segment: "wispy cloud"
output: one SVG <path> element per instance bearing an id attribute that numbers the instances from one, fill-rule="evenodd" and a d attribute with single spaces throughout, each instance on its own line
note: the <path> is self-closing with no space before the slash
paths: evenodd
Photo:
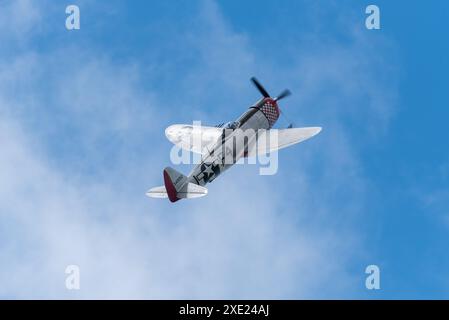
<path id="1" fill-rule="evenodd" d="M 7 40 L 9 44 L 13 41 L 28 39 L 28 35 L 32 35 L 41 21 L 42 17 L 41 10 L 30 0 L 19 0 L 15 1 L 4 1 L 0 4 L 1 14 L 2 18 L 0 22 L 0 30 L 2 30 L 0 36 L 2 40 Z"/>
<path id="2" fill-rule="evenodd" d="M 349 112 L 355 122 L 371 117 L 383 118 L 392 103 L 377 100 L 380 88 L 371 89 L 377 74 L 365 72 L 375 56 L 365 51 L 363 38 L 355 34 L 353 46 L 325 44 L 327 55 L 315 54 L 322 47 L 300 48 L 302 53 L 291 70 L 277 61 L 257 61 L 257 49 L 248 36 L 234 31 L 214 2 L 204 2 L 194 23 L 198 26 L 177 44 L 198 54 L 198 60 L 183 75 L 178 88 L 179 95 L 204 108 L 192 114 L 192 120 L 200 116 L 210 119 L 230 113 L 220 108 L 245 96 L 248 75 L 260 72 L 271 75 L 269 83 L 292 83 L 300 93 L 287 104 L 320 105 L 320 111 L 304 111 L 305 118 L 326 128 L 315 141 L 286 152 L 278 178 L 256 177 L 253 168 L 236 168 L 212 184 L 208 197 L 195 201 L 184 201 L 173 205 L 144 198 L 144 193 L 148 187 L 161 183 L 161 169 L 167 164 L 169 145 L 163 138 L 162 127 L 172 119 L 179 119 L 178 111 L 188 112 L 190 104 L 172 110 L 165 107 L 176 105 L 180 98 L 159 96 L 157 86 L 145 86 L 142 80 L 150 69 L 140 63 L 117 63 L 108 54 L 72 46 L 70 64 L 64 64 L 66 46 L 42 52 L 29 51 L 17 56 L 7 56 L 8 63 L 0 64 L 0 136 L 2 147 L 0 159 L 1 177 L 2 265 L 0 295 L 4 297 L 131 298 L 269 298 L 340 297 L 357 294 L 359 276 L 349 272 L 363 248 L 363 239 L 354 226 L 365 205 L 363 201 L 367 186 L 352 137 L 346 129 L 344 119 Z M 81 291 L 69 293 L 64 286 L 64 269 L 69 263 L 81 266 Z M 370 109 L 359 109 L 357 104 L 366 98 Z M 217 101 L 212 113 L 209 102 Z"/>

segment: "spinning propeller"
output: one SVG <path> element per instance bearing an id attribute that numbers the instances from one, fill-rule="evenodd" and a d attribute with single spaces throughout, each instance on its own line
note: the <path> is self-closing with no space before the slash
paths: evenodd
<path id="1" fill-rule="evenodd" d="M 251 80 L 256 87 L 262 95 L 266 98 L 271 98 L 269 94 L 265 89 L 255 77 L 252 77 Z M 283 90 L 278 96 L 273 99 L 274 101 L 278 101 L 292 94 L 291 93 L 288 89 Z"/>
<path id="2" fill-rule="evenodd" d="M 263 96 L 265 97 L 263 98 L 271 98 L 269 94 L 266 90 L 255 77 L 252 77 L 251 80 L 252 82 Z M 286 89 L 280 93 L 280 94 L 276 97 L 272 99 L 276 102 L 284 98 L 289 96 L 291 94 L 290 90 Z M 277 109 L 281 112 L 279 113 L 285 117 L 285 113 L 279 108 Z M 288 127 L 286 128 L 291 128 L 295 125 L 293 123 L 289 123 Z"/>

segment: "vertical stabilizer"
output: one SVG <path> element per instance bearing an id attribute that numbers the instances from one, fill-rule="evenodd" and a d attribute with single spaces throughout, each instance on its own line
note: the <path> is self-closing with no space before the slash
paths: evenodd
<path id="1" fill-rule="evenodd" d="M 180 199 L 177 195 L 178 191 L 180 191 L 187 181 L 187 177 L 181 173 L 172 168 L 168 167 L 164 169 L 163 174 L 164 178 L 164 182 L 168 197 L 171 202 L 175 202 L 179 200 Z"/>
<path id="2" fill-rule="evenodd" d="M 147 192 L 148 196 L 156 198 L 161 198 L 168 197 L 171 202 L 175 202 L 181 199 L 186 198 L 196 198 L 204 196 L 208 193 L 206 188 L 193 183 L 189 183 L 187 177 L 181 173 L 169 167 L 165 168 L 163 173 L 165 186 L 153 188 Z"/>

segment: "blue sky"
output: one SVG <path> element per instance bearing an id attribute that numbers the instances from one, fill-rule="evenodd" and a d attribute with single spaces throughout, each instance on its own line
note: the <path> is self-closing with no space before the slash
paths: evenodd
<path id="1" fill-rule="evenodd" d="M 173 3 L 165 1 L 17 1 L 0 1 L 0 139 L 2 146 L 0 161 L 0 298 L 388 298 L 449 298 L 449 150 L 446 125 L 449 101 L 447 85 L 449 46 L 445 21 L 449 11 L 447 2 L 351 1 L 192 1 Z M 210 185 L 207 198 L 173 204 L 144 197 L 146 189 L 162 184 L 162 169 L 169 164 L 170 144 L 164 136 L 164 128 L 173 123 L 190 123 L 196 119 L 212 125 L 236 118 L 260 97 L 248 80 L 255 74 L 274 95 L 287 87 L 294 93 L 280 105 L 288 119 L 281 119 L 278 125 L 323 126 L 323 131 L 312 140 L 280 152 L 279 172 L 273 176 L 259 176 L 257 166 L 237 166 Z M 66 291 L 64 270 L 69 263 L 81 266 L 81 291 Z M 77 3 L 81 12 L 81 30 L 65 30 L 65 6 Z M 365 268 L 374 263 L 381 269 L 381 290 L 369 291 L 365 288 Z M 371 3 L 380 6 L 381 30 L 365 29 L 365 7 Z M 184 165 L 177 168 L 186 174 L 191 167 Z"/>

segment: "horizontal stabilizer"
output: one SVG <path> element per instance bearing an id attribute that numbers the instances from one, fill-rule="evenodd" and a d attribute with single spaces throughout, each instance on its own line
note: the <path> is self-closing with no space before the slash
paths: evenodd
<path id="1" fill-rule="evenodd" d="M 207 195 L 208 190 L 206 188 L 193 183 L 188 183 L 183 189 L 177 193 L 178 198 L 196 198 L 201 197 Z"/>
<path id="2" fill-rule="evenodd" d="M 208 190 L 204 187 L 197 185 L 193 183 L 188 183 L 185 188 L 186 189 L 176 193 L 177 198 L 181 199 L 182 198 L 196 198 L 201 197 L 207 195 Z M 168 195 L 165 186 L 158 186 L 160 187 L 155 187 L 147 191 L 146 195 L 149 197 L 156 198 L 168 198 Z"/>
<path id="3" fill-rule="evenodd" d="M 158 186 L 160 187 L 155 187 L 147 191 L 146 195 L 153 198 L 166 198 L 168 197 L 167 192 L 165 186 Z"/>
<path id="4" fill-rule="evenodd" d="M 207 194 L 207 189 L 203 187 L 193 183 L 189 183 L 186 176 L 172 168 L 168 167 L 163 170 L 164 184 L 166 185 L 162 186 L 153 188 L 149 190 L 146 194 L 147 196 L 155 198 L 166 198 L 168 197 L 171 202 L 175 202 L 181 199 L 186 198 L 196 198 L 201 197 Z"/>

